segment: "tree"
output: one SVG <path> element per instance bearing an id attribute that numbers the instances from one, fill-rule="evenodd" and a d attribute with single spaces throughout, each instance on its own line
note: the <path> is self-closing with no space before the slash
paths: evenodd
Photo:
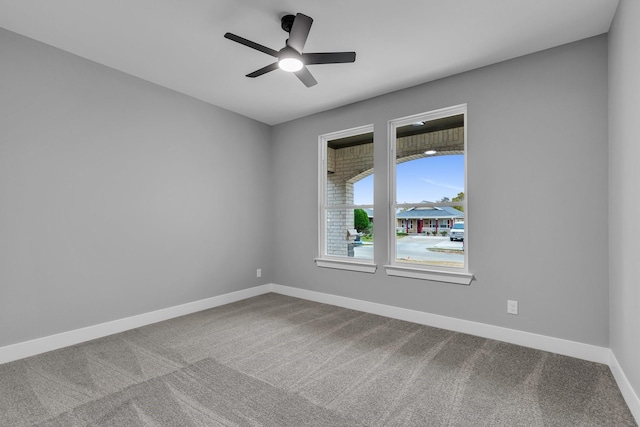
<path id="1" fill-rule="evenodd" d="M 460 192 L 457 196 L 452 199 L 453 202 L 460 202 L 464 201 L 464 192 Z M 464 207 L 462 206 L 454 206 L 454 208 L 460 211 L 464 212 Z"/>
<path id="2" fill-rule="evenodd" d="M 362 209 L 354 209 L 354 228 L 359 232 L 365 232 L 369 229 L 370 225 L 369 219 L 368 215 L 366 211 Z"/>

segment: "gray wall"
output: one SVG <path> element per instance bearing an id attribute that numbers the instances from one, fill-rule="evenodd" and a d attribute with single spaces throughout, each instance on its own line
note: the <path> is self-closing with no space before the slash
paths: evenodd
<path id="1" fill-rule="evenodd" d="M 640 103 L 640 53 L 637 46 L 640 36 L 640 3 L 635 0 L 621 0 L 609 37 L 609 58 L 610 62 L 609 77 L 609 178 L 610 246 L 609 260 L 610 270 L 610 344 L 632 387 L 640 395 L 640 283 L 638 276 L 640 229 L 640 200 L 638 196 L 640 148 L 638 122 L 638 111 Z"/>
<path id="2" fill-rule="evenodd" d="M 261 231 L 268 222 L 269 184 L 269 127 L 241 116 L 201 102 L 6 31 L 0 32 L 0 346 L 11 344 L 234 291 L 271 281 L 266 236 Z M 257 267 L 263 267 L 263 278 L 256 279 Z"/>
<path id="3" fill-rule="evenodd" d="M 269 127 L 0 29 L 0 281 L 0 323 L 2 327 L 0 346 L 113 320 L 269 282 L 377 302 L 608 347 L 609 326 L 608 216 L 607 81 L 607 36 L 599 36 L 269 128 Z M 375 275 L 317 268 L 313 262 L 317 248 L 317 137 L 321 134 L 370 123 L 376 128 L 376 262 L 386 263 L 387 183 L 387 120 L 462 103 L 468 103 L 469 216 L 470 268 L 477 278 L 470 287 L 386 276 L 381 267 Z M 629 272 L 612 289 L 612 308 L 633 293 Z M 626 157 L 633 149 L 627 131 L 610 153 Z M 520 301 L 520 316 L 506 315 L 506 299 Z M 616 338 L 623 360 L 635 354 L 623 346 L 627 334 Z M 633 189 L 611 193 L 617 203 Z M 254 277 L 257 267 L 263 267 L 263 278 Z"/>
<path id="4" fill-rule="evenodd" d="M 607 92 L 607 36 L 592 38 L 275 126 L 272 133 L 275 209 L 275 283 L 516 329 L 608 347 Z M 317 135 L 371 123 L 375 125 L 375 183 L 376 263 L 385 264 L 387 239 L 382 230 L 388 219 L 386 174 L 388 161 L 386 146 L 387 120 L 463 103 L 468 103 L 468 232 L 470 269 L 476 278 L 470 287 L 419 280 L 387 277 L 381 266 L 375 275 L 319 268 L 312 262 L 317 253 Z M 514 299 L 520 302 L 519 316 L 506 314 L 506 299 Z"/>

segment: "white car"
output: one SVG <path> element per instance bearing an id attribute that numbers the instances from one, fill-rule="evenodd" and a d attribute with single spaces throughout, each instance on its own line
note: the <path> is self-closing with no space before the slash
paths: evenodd
<path id="1" fill-rule="evenodd" d="M 450 241 L 458 240 L 463 241 L 464 241 L 464 222 L 455 222 L 450 230 L 449 237 L 450 235 Z"/>

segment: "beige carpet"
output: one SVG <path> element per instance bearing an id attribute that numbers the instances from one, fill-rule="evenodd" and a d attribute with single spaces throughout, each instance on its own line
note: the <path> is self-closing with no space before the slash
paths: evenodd
<path id="1" fill-rule="evenodd" d="M 636 426 L 607 366 L 490 340 L 279 295 L 269 294 L 25 359 L 0 366 L 0 426 L 12 426 L 312 426 Z"/>

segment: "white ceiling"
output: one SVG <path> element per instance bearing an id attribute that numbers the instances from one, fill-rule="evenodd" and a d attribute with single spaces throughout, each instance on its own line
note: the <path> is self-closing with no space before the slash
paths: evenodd
<path id="1" fill-rule="evenodd" d="M 607 32 L 619 0 L 394 0 L 94 0 L 0 0 L 0 27 L 26 36 L 143 79 L 269 124 L 275 124 L 537 51 Z M 319 83 L 308 89 L 293 75 L 277 70 L 255 79 L 245 78 L 246 74 L 273 62 L 272 57 L 223 38 L 224 33 L 228 31 L 276 50 L 284 46 L 287 35 L 280 27 L 281 16 L 299 12 L 312 16 L 314 22 L 305 48 L 306 52 L 357 51 L 356 63 L 308 66 Z"/>

